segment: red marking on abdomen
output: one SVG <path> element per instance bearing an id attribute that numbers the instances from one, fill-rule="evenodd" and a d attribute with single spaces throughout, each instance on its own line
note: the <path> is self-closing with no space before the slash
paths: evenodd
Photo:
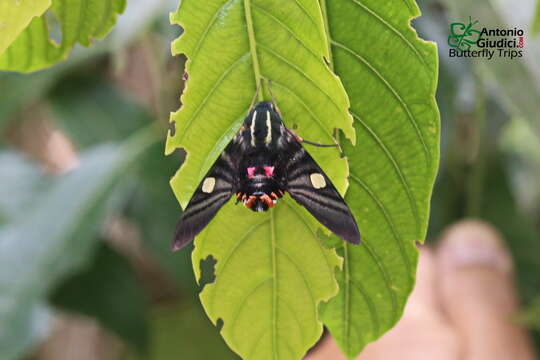
<path id="1" fill-rule="evenodd" d="M 271 177 L 273 176 L 274 171 L 274 167 L 272 166 L 264 166 L 263 168 L 265 172 L 265 175 L 270 178 Z"/>
<path id="2" fill-rule="evenodd" d="M 268 208 L 272 208 L 274 205 L 274 204 L 270 197 L 266 194 L 263 195 L 259 198 L 266 203 L 268 207 Z"/>
<path id="3" fill-rule="evenodd" d="M 249 179 L 253 178 L 255 174 L 255 169 L 257 168 L 253 167 L 248 167 L 247 170 L 248 177 Z"/>

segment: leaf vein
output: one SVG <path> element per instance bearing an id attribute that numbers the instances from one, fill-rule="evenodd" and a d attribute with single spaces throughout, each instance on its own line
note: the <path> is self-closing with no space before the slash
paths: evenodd
<path id="1" fill-rule="evenodd" d="M 254 74 L 255 82 L 255 86 L 258 87 L 260 83 L 261 79 L 260 65 L 259 62 L 257 50 L 258 45 L 255 36 L 255 31 L 253 22 L 253 18 L 251 12 L 251 0 L 244 0 L 244 6 L 245 16 L 248 34 L 249 46 L 252 59 L 253 70 Z M 259 100 L 262 101 L 263 100 L 263 96 L 262 92 L 259 92 L 258 95 Z"/>
<path id="2" fill-rule="evenodd" d="M 329 272 L 333 277 L 334 275 L 334 266 L 331 265 L 326 256 L 324 256 L 324 249 L 322 244 L 321 243 L 317 234 L 313 229 L 307 222 L 305 218 L 300 214 L 296 208 L 287 202 L 284 202 L 297 216 L 303 223 L 307 229 L 311 232 L 315 241 L 318 245 L 321 250 L 321 253 L 323 253 L 323 256 L 327 264 Z"/>
<path id="3" fill-rule="evenodd" d="M 427 145 L 423 135 L 416 120 L 411 111 L 409 107 L 397 90 L 375 67 L 369 63 L 369 61 L 351 49 L 344 45 L 332 39 L 332 44 L 339 48 L 340 48 L 357 59 L 357 60 L 365 65 L 390 91 L 398 101 L 400 105 L 405 111 L 409 120 L 409 121 L 414 128 L 417 136 L 422 145 L 426 160 L 427 164 L 431 164 L 431 153 Z"/>
<path id="4" fill-rule="evenodd" d="M 272 337 L 273 357 L 275 360 L 278 356 L 277 337 L 278 337 L 277 332 L 278 306 L 278 300 L 277 263 L 277 252 L 278 248 L 276 240 L 274 212 L 272 210 L 270 213 L 270 226 L 271 242 L 272 264 L 272 270 L 273 274 L 272 279 L 273 286 L 272 303 L 273 306 L 272 311 Z"/>
<path id="5" fill-rule="evenodd" d="M 242 60 L 250 54 L 246 52 L 230 65 L 222 74 L 212 87 L 203 100 L 197 107 L 192 116 L 188 119 L 186 125 L 182 128 L 187 129 L 196 118 L 202 110 L 209 99 L 214 93 L 224 80 L 232 71 L 237 65 L 242 63 Z M 179 137 L 177 141 L 182 141 L 187 131 L 177 132 Z"/>
<path id="6" fill-rule="evenodd" d="M 386 146 L 379 136 L 370 128 L 366 122 L 362 120 L 360 116 L 351 111 L 351 113 L 355 119 L 357 119 L 360 123 L 367 131 L 384 153 L 387 158 L 391 163 L 395 170 L 401 183 L 406 191 L 413 214 L 415 220 L 417 237 L 420 230 L 420 222 L 419 213 L 416 202 L 413 195 L 410 184 L 407 181 L 401 168 L 397 162 L 395 157 L 393 154 Z"/>
<path id="7" fill-rule="evenodd" d="M 393 221 L 381 201 L 366 184 L 358 177 L 352 173 L 350 173 L 350 178 L 357 182 L 375 202 L 383 214 L 386 221 L 389 225 L 394 238 L 398 246 L 400 254 L 406 268 L 408 278 L 411 283 L 413 281 L 410 277 L 411 266 L 410 261 L 404 250 L 402 242 L 395 228 L 395 225 Z M 376 255 L 369 245 L 367 241 L 364 241 L 364 245 L 380 269 L 387 287 L 392 296 L 393 311 L 395 317 L 397 314 L 397 307 L 396 292 L 391 285 L 393 282 L 389 276 L 385 265 Z"/>
<path id="8" fill-rule="evenodd" d="M 270 331 L 270 329 L 268 328 L 263 329 L 258 337 L 258 338 L 254 343 L 248 353 L 249 355 L 244 359 L 252 359 L 253 354 L 257 348 L 262 339 L 266 334 L 266 333 Z"/>
<path id="9" fill-rule="evenodd" d="M 341 114 L 342 110 L 338 104 L 336 104 L 335 100 L 325 91 L 310 77 L 301 69 L 296 65 L 291 62 L 286 58 L 279 54 L 268 46 L 259 43 L 259 47 L 265 50 L 280 60 L 287 65 L 296 72 L 308 80 L 308 82 L 312 83 L 316 89 L 320 91 L 324 96 L 328 98 L 328 99 Z"/>
<path id="10" fill-rule="evenodd" d="M 383 203 L 367 185 L 366 183 L 362 181 L 359 177 L 352 173 L 350 173 L 350 177 L 363 187 L 366 192 L 370 195 L 380 209 L 390 227 L 400 251 L 401 256 L 407 269 L 408 275 L 409 275 L 411 268 L 410 260 L 409 259 L 405 252 L 401 238 L 391 217 Z"/>
<path id="11" fill-rule="evenodd" d="M 359 282 L 352 279 L 351 278 L 350 282 L 360 293 L 363 297 L 369 309 L 371 319 L 373 326 L 373 334 L 379 334 L 380 323 L 372 297 L 369 294 Z"/>
<path id="12" fill-rule="evenodd" d="M 270 221 L 268 219 L 254 225 L 244 234 L 242 238 L 240 238 L 236 244 L 229 252 L 223 260 L 221 266 L 218 265 L 218 272 L 223 273 L 225 268 L 228 264 L 231 257 L 237 250 L 249 237 L 256 229 Z M 212 295 L 208 302 L 212 308 L 214 304 L 215 300 L 215 296 L 217 292 L 214 288 L 212 294 Z"/>
<path id="13" fill-rule="evenodd" d="M 258 290 L 264 286 L 264 285 L 273 280 L 272 277 L 267 277 L 267 278 L 261 281 L 248 292 L 246 294 L 235 311 L 234 315 L 231 319 L 231 329 L 233 334 L 235 334 L 234 330 L 236 326 L 236 323 L 244 307 L 244 305 L 250 297 L 254 295 Z"/>
<path id="14" fill-rule="evenodd" d="M 300 2 L 299 0 L 294 0 L 298 7 L 310 20 L 317 28 L 318 24 L 316 20 Z"/>
<path id="15" fill-rule="evenodd" d="M 346 242 L 343 246 L 344 250 L 344 274 L 345 278 L 344 301 L 345 310 L 343 314 L 343 327 L 345 347 L 347 354 L 351 353 L 350 352 L 350 322 L 349 315 L 351 306 L 350 299 L 350 281 L 351 283 L 350 274 L 349 262 L 348 249 L 348 245 Z"/>
<path id="16" fill-rule="evenodd" d="M 272 84 L 277 85 L 283 88 L 288 91 L 291 95 L 295 97 L 297 100 L 306 110 L 316 122 L 320 127 L 328 136 L 333 141 L 335 141 L 332 134 L 326 127 L 323 123 L 321 119 L 313 113 L 309 106 L 305 103 L 303 99 L 298 95 L 289 87 L 281 83 L 276 81 L 272 81 Z"/>
<path id="17" fill-rule="evenodd" d="M 428 65 L 416 47 L 406 38 L 404 34 L 397 29 L 372 9 L 366 5 L 357 0 L 350 0 L 385 26 L 394 33 L 414 52 L 416 57 L 420 60 L 424 67 L 425 71 L 429 74 L 429 69 Z M 410 11 L 412 11 L 407 1 L 404 0 L 406 4 Z"/>
<path id="18" fill-rule="evenodd" d="M 206 38 L 206 36 L 211 28 L 212 28 L 218 18 L 218 15 L 235 0 L 229 0 L 224 3 L 214 14 L 212 18 L 208 24 L 206 26 L 204 31 L 198 39 L 194 49 L 191 57 L 191 61 L 195 60 L 202 45 L 202 44 Z"/>
<path id="19" fill-rule="evenodd" d="M 295 39 L 303 47 L 312 55 L 316 58 L 320 57 L 315 53 L 314 49 L 309 48 L 307 44 L 294 33 L 293 30 L 272 14 L 265 9 L 257 5 L 253 4 L 252 5 L 253 8 L 258 10 L 262 14 L 263 14 L 276 23 L 281 27 Z"/>
<path id="20" fill-rule="evenodd" d="M 81 0 L 79 16 L 77 28 L 77 35 L 74 40 L 82 43 L 82 42 L 80 38 L 83 26 L 86 19 L 85 14 L 87 10 L 87 6 L 88 6 L 87 0 Z"/>

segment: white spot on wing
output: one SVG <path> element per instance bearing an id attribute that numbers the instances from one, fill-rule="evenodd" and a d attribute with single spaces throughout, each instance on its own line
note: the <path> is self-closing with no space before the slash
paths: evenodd
<path id="1" fill-rule="evenodd" d="M 310 175 L 310 179 L 312 184 L 315 189 L 320 189 L 326 187 L 326 183 L 325 179 L 323 175 L 319 173 L 313 173 Z"/>
<path id="2" fill-rule="evenodd" d="M 214 177 L 207 177 L 204 181 L 202 187 L 202 191 L 206 193 L 212 193 L 214 189 L 216 181 Z"/>

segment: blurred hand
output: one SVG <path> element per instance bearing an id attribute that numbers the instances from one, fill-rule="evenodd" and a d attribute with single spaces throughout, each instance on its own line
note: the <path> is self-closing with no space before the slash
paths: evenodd
<path id="1" fill-rule="evenodd" d="M 358 359 L 363 360 L 386 360 L 391 359 L 410 360 L 506 360 L 510 359 L 523 360 L 536 359 L 530 341 L 525 330 L 512 321 L 518 307 L 517 297 L 512 279 L 512 267 L 511 258 L 495 230 L 486 224 L 475 221 L 466 221 L 453 226 L 444 233 L 437 249 L 421 248 L 416 286 L 406 306 L 404 315 L 397 326 L 377 341 L 367 346 Z M 337 360 L 345 359 L 331 337 L 327 336 L 305 360 Z"/>

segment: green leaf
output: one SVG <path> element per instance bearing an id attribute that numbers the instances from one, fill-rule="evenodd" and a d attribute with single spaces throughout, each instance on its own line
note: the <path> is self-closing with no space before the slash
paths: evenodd
<path id="1" fill-rule="evenodd" d="M 65 59 L 76 43 L 89 47 L 93 38 L 102 38 L 109 32 L 116 21 L 116 16 L 124 11 L 126 0 L 53 0 L 51 11 L 39 17 L 34 18 L 27 27 L 7 49 L 0 57 L 0 70 L 24 72 L 31 72 L 45 68 Z M 51 23 L 52 18 L 56 19 L 61 32 L 61 41 L 57 42 L 51 38 L 50 32 L 57 29 Z"/>
<path id="2" fill-rule="evenodd" d="M 351 141 L 356 141 L 352 121 L 347 111 L 349 103 L 339 79 L 330 71 L 323 58 L 328 57 L 327 43 L 320 8 L 316 0 L 277 1 L 233 0 L 214 0 L 203 3 L 196 0 L 184 0 L 171 21 L 184 27 L 184 34 L 173 43 L 173 54 L 185 53 L 187 57 L 188 88 L 182 98 L 183 107 L 170 118 L 176 127 L 167 140 L 166 152 L 170 153 L 180 146 L 186 150 L 187 156 L 182 168 L 172 181 L 173 189 L 182 207 L 186 206 L 193 192 L 207 171 L 239 128 L 248 111 L 258 84 L 262 82 L 263 88 L 257 100 L 271 100 L 266 80 L 272 81 L 272 89 L 286 124 L 292 128 L 296 125 L 298 133 L 304 138 L 322 143 L 332 143 L 334 128 L 340 128 Z M 230 203 L 223 208 L 204 233 L 197 238 L 192 259 L 197 278 L 201 278 L 200 262 L 211 256 L 216 261 L 215 282 L 206 286 L 201 294 L 202 304 L 213 322 L 223 321 L 222 335 L 230 347 L 245 359 L 300 359 L 321 336 L 322 326 L 318 319 L 317 305 L 338 293 L 333 271 L 340 263 L 333 250 L 324 249 L 315 232 L 320 226 L 305 210 L 289 199 L 283 199 L 274 210 L 264 214 L 254 214 L 242 207 Z M 336 149 L 309 148 L 311 154 L 341 191 L 346 189 L 347 163 Z"/>
<path id="3" fill-rule="evenodd" d="M 81 273 L 74 275 L 61 284 L 59 288 L 55 290 L 52 299 L 53 304 L 60 307 L 64 310 L 80 313 L 95 318 L 106 328 L 110 329 L 128 343 L 132 345 L 142 352 L 146 351 L 148 344 L 148 325 L 146 320 L 147 300 L 142 288 L 132 267 L 127 260 L 103 242 L 99 248 L 91 265 Z"/>
<path id="4" fill-rule="evenodd" d="M 205 286 L 200 296 L 208 316 L 216 325 L 220 319 L 223 323 L 221 333 L 230 347 L 244 359 L 300 359 L 322 334 L 322 324 L 318 321 L 317 307 L 320 301 L 327 301 L 337 293 L 337 285 L 333 275 L 340 262 L 334 252 L 323 247 L 315 232 L 319 225 L 306 211 L 289 198 L 283 198 L 274 209 L 262 214 L 248 214 L 243 206 L 235 206 L 233 199 L 221 210 L 203 234 L 196 239 L 192 260 L 197 279 L 207 278 L 208 274 L 201 273 L 200 263 L 211 256 L 218 261 L 215 265 L 215 282 Z"/>
<path id="5" fill-rule="evenodd" d="M 155 134 L 150 134 L 147 129 L 142 133 L 138 133 L 121 145 L 104 145 L 91 150 L 82 156 L 80 168 L 58 179 L 44 195 L 39 197 L 25 212 L 22 216 L 0 230 L 0 286 L 2 297 L 0 304 L 0 358 L 7 360 L 17 358 L 31 342 L 28 338 L 32 336 L 32 332 L 19 330 L 29 328 L 34 319 L 32 313 L 41 303 L 43 298 L 62 277 L 84 264 L 96 243 L 96 234 L 110 204 L 112 191 L 117 183 L 137 158 L 155 138 Z"/>
<path id="6" fill-rule="evenodd" d="M 340 77 L 349 95 L 358 141 L 358 146 L 344 145 L 350 168 L 349 189 L 345 199 L 356 217 L 363 239 L 361 246 L 345 244 L 338 252 L 344 259 L 343 270 L 338 273 L 340 293 L 322 308 L 323 321 L 342 350 L 350 358 L 354 358 L 367 343 L 380 337 L 399 320 L 408 296 L 414 285 L 417 259 L 416 242 L 424 242 L 429 212 L 429 202 L 439 160 L 439 114 L 435 99 L 438 65 L 436 45 L 420 40 L 410 25 L 411 18 L 421 14 L 413 1 L 383 2 L 376 0 L 330 0 L 321 2 L 327 20 L 334 70 Z"/>
<path id="7" fill-rule="evenodd" d="M 21 1 L 0 1 L 0 30 L 2 35 L 0 38 L 0 56 L 5 50 L 29 24 L 34 17 L 40 16 L 51 6 L 51 0 L 40 0 L 34 1 L 25 0 Z"/>

